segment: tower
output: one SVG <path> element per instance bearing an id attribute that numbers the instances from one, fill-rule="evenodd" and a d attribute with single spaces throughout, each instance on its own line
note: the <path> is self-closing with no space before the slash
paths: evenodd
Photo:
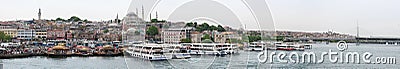
<path id="1" fill-rule="evenodd" d="M 158 11 L 156 11 L 156 19 L 158 19 Z"/>
<path id="2" fill-rule="evenodd" d="M 144 16 L 144 8 L 142 4 L 142 19 L 146 18 Z"/>
<path id="3" fill-rule="evenodd" d="M 42 22 L 41 21 L 41 9 L 39 7 L 38 18 L 38 23 Z"/>
<path id="4" fill-rule="evenodd" d="M 117 24 L 118 22 L 119 24 L 118 12 L 115 20 Z"/>

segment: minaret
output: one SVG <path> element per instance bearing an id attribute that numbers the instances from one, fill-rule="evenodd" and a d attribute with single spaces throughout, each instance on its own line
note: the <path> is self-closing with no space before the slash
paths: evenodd
<path id="1" fill-rule="evenodd" d="M 142 19 L 146 18 L 144 16 L 144 8 L 142 4 Z"/>
<path id="2" fill-rule="evenodd" d="M 41 19 L 41 9 L 39 7 L 38 18 L 38 22 L 40 25 Z"/>
<path id="3" fill-rule="evenodd" d="M 151 22 L 152 18 L 151 16 L 152 16 L 150 12 L 150 18 L 149 18 Z"/>
<path id="4" fill-rule="evenodd" d="M 118 14 L 118 12 L 115 20 L 116 20 L 116 23 L 119 23 Z"/>
<path id="5" fill-rule="evenodd" d="M 158 11 L 156 11 L 156 19 L 158 19 Z"/>

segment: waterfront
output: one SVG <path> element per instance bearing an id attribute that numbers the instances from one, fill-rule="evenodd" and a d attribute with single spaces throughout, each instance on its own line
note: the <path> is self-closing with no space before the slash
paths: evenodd
<path id="1" fill-rule="evenodd" d="M 334 64 L 329 62 L 329 60 L 325 60 L 325 63 L 317 64 L 286 64 L 280 63 L 268 64 L 270 63 L 262 64 L 258 64 L 255 54 L 259 52 L 251 52 L 241 51 L 240 54 L 228 55 L 223 57 L 205 56 L 194 56 L 188 60 L 182 59 L 177 59 L 165 61 L 149 61 L 141 59 L 124 56 L 110 57 L 72 57 L 58 58 L 42 57 L 42 56 L 23 58 L 5 59 L 1 59 L 4 68 L 7 69 L 60 69 L 58 68 L 67 69 L 83 69 L 81 68 L 90 69 L 127 69 L 128 67 L 131 69 L 156 68 L 154 69 L 177 68 L 232 68 L 237 69 L 250 68 L 258 68 L 262 69 L 267 68 L 338 68 L 336 67 L 345 68 L 399 68 L 400 66 L 399 61 L 396 61 L 397 64 L 344 64 L 340 63 Z M 361 46 L 355 46 L 350 44 L 349 48 L 345 51 L 350 51 L 362 53 L 363 52 L 369 52 L 373 53 L 373 57 L 395 57 L 398 59 L 400 56 L 396 54 L 400 53 L 400 46 L 390 45 L 387 46 L 383 44 L 379 45 L 375 44 L 361 44 Z M 329 51 L 330 48 L 334 51 L 337 51 L 336 47 L 336 43 L 332 43 L 328 45 L 322 44 L 315 44 L 311 50 L 305 50 L 310 51 L 318 53 Z M 292 52 L 291 50 L 286 52 Z M 301 52 L 300 50 L 295 52 Z M 126 59 L 123 57 L 127 57 Z"/>

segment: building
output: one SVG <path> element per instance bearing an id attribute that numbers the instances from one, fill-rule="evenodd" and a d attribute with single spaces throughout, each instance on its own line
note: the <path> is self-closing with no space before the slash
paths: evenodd
<path id="1" fill-rule="evenodd" d="M 200 32 L 194 31 L 195 32 L 191 32 L 191 35 L 190 33 L 192 43 L 200 43 L 201 41 L 202 36 L 203 36 Z"/>
<path id="2" fill-rule="evenodd" d="M 35 30 L 29 29 L 19 29 L 17 33 L 17 39 L 23 41 L 29 41 L 34 40 L 34 39 L 36 35 L 36 34 Z"/>
<path id="3" fill-rule="evenodd" d="M 216 32 L 216 34 L 214 36 L 214 42 L 219 43 L 228 43 L 230 39 L 231 40 L 234 39 L 238 40 L 242 40 L 242 37 L 238 34 L 235 32 Z"/>
<path id="4" fill-rule="evenodd" d="M 62 30 L 48 30 L 47 33 L 47 40 L 50 41 L 65 41 L 66 37 L 66 31 Z"/>
<path id="5" fill-rule="evenodd" d="M 0 31 L 6 34 L 7 35 L 8 35 L 14 38 L 17 37 L 18 30 L 18 26 L 16 24 L 6 23 L 0 23 Z"/>
<path id="6" fill-rule="evenodd" d="M 194 28 L 190 27 L 186 27 L 188 28 L 171 28 L 163 30 L 163 36 L 164 40 L 163 38 L 164 43 L 175 44 L 177 44 L 181 42 L 180 40 L 183 39 L 189 38 L 191 37 L 190 32 L 194 30 Z"/>
<path id="7" fill-rule="evenodd" d="M 35 30 L 35 38 L 42 40 L 45 40 L 47 37 L 47 30 L 43 29 L 39 29 Z"/>

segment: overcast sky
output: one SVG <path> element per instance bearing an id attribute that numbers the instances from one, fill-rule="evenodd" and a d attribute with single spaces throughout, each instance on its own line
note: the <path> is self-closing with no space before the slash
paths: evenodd
<path id="1" fill-rule="evenodd" d="M 360 34 L 363 36 L 400 36 L 400 4 L 400 0 L 267 0 L 272 12 L 273 18 L 274 18 L 277 30 L 287 30 L 310 31 L 325 31 L 332 30 L 338 32 L 353 34 L 353 36 L 356 32 L 356 21 L 358 20 L 360 28 Z M 26 19 L 30 19 L 37 18 L 38 8 L 42 8 L 42 18 L 49 19 L 54 19 L 58 17 L 64 18 L 68 18 L 72 16 L 78 16 L 84 19 L 95 20 L 97 21 L 114 19 L 118 13 L 121 19 L 127 13 L 132 0 L 2 0 L 0 3 L 0 20 L 2 21 Z M 159 18 L 167 19 L 173 13 L 162 12 L 162 9 L 171 9 L 169 8 L 160 8 L 159 12 Z M 172 0 L 163 1 L 164 6 L 173 6 L 177 3 Z M 227 6 L 229 8 L 233 7 L 240 10 L 248 10 L 246 9 L 240 9 L 241 5 Z M 226 3 L 232 4 L 236 4 L 235 1 L 225 0 Z M 237 14 L 235 15 L 246 17 L 247 12 L 242 14 Z M 138 5 L 136 2 L 133 6 Z M 224 2 L 224 0 L 220 0 L 220 2 Z M 226 6 L 228 4 L 222 4 Z M 237 13 L 235 10 L 233 13 Z"/>

